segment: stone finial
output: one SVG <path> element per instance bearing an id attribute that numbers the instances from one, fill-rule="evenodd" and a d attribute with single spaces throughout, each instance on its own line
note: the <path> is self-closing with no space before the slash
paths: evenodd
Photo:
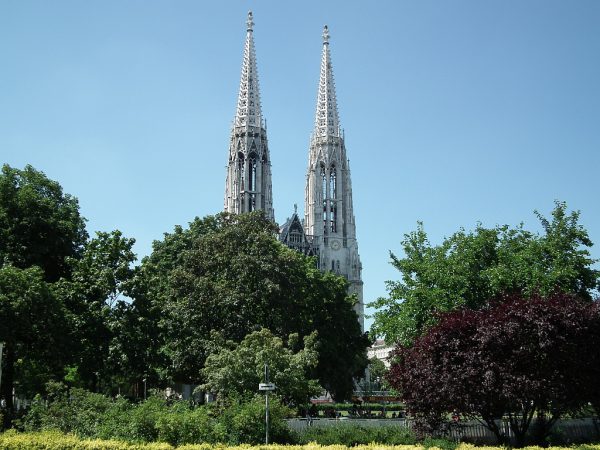
<path id="1" fill-rule="evenodd" d="M 250 11 L 248 12 L 247 25 L 247 31 L 252 31 L 253 29 L 254 22 L 253 21 L 253 16 L 252 11 Z"/>
<path id="2" fill-rule="evenodd" d="M 330 36 L 329 35 L 328 27 L 326 24 L 323 29 L 323 33 L 322 35 L 324 44 L 328 44 Z"/>

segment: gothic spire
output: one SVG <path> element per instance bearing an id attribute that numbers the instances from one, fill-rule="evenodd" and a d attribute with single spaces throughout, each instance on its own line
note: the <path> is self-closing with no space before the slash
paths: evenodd
<path id="1" fill-rule="evenodd" d="M 340 131 L 337 104 L 334 79 L 329 46 L 329 34 L 327 25 L 325 25 L 323 31 L 323 44 L 320 73 L 320 78 L 318 92 L 314 135 L 318 137 L 333 136 L 340 137 Z"/>
<path id="2" fill-rule="evenodd" d="M 253 37 L 253 22 L 252 12 L 248 12 L 247 31 L 237 107 L 229 145 L 227 173 L 224 202 L 224 211 L 239 214 L 264 209 L 266 216 L 274 222 L 274 214 L 272 200 L 271 166 L 266 129 L 262 119 L 255 51 Z"/>
<path id="3" fill-rule="evenodd" d="M 318 258 L 320 270 L 336 272 L 344 276 L 349 281 L 349 292 L 358 295 L 355 307 L 362 328 L 364 329 L 364 316 L 363 287 L 361 271 L 362 267 L 359 256 L 353 205 L 349 163 L 346 153 L 344 138 L 340 130 L 333 73 L 330 54 L 328 29 L 325 25 L 323 33 L 323 42 L 315 124 L 309 147 L 309 159 L 305 191 L 305 212 L 303 226 L 313 252 Z"/>
<path id="4" fill-rule="evenodd" d="M 249 10 L 247 21 L 247 34 L 245 43 L 237 108 L 234 124 L 234 126 L 250 126 L 261 127 L 262 123 L 262 119 L 256 57 L 253 36 L 253 19 L 252 12 Z"/>

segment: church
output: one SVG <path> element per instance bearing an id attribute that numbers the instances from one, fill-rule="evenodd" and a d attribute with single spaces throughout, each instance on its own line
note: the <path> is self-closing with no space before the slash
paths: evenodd
<path id="1" fill-rule="evenodd" d="M 340 126 L 331 58 L 328 27 L 324 26 L 322 52 L 314 128 L 310 137 L 305 189 L 304 215 L 301 220 L 295 207 L 293 215 L 281 226 L 279 238 L 282 243 L 305 254 L 315 256 L 321 271 L 332 271 L 345 277 L 349 282 L 349 293 L 356 294 L 358 301 L 354 307 L 364 332 L 363 283 L 361 277 L 362 268 L 359 256 L 352 196 L 351 176 L 343 132 Z M 253 17 L 249 11 L 237 107 L 230 136 L 224 203 L 225 212 L 241 213 L 262 209 L 270 220 L 275 221 L 274 213 L 270 155 L 265 122 L 262 115 L 253 31 Z"/>

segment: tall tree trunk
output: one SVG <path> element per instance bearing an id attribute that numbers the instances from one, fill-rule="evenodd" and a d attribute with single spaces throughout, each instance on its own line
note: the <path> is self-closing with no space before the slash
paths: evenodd
<path id="1" fill-rule="evenodd" d="M 5 413 L 3 417 L 3 422 L 4 428 L 9 428 L 14 415 L 13 391 L 14 381 L 14 367 L 16 355 L 15 356 L 14 344 L 10 343 L 6 343 L 5 350 L 5 354 L 3 360 L 3 365 L 1 385 L 0 398 L 4 398 L 6 406 Z"/>
<path id="2" fill-rule="evenodd" d="M 500 418 L 500 426 L 494 418 L 485 418 L 487 419 L 478 420 L 493 433 L 496 438 L 498 445 L 503 446 L 510 444 L 509 439 L 504 433 L 503 424 Z"/>

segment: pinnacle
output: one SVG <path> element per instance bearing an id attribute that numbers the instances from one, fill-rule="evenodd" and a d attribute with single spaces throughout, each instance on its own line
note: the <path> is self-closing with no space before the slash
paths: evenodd
<path id="1" fill-rule="evenodd" d="M 340 136 L 339 118 L 338 113 L 334 79 L 330 53 L 329 46 L 329 31 L 326 24 L 323 30 L 323 46 L 321 62 L 320 77 L 317 100 L 317 104 L 315 120 L 315 128 L 314 135 L 317 137 Z"/>
<path id="2" fill-rule="evenodd" d="M 238 99 L 236 114 L 234 122 L 234 126 L 250 126 L 261 127 L 262 123 L 262 117 L 260 99 L 260 93 L 256 60 L 253 35 L 253 27 L 254 25 L 252 12 L 249 10 L 246 24 L 247 28 L 247 32 L 244 51 Z"/>
<path id="3" fill-rule="evenodd" d="M 324 44 L 328 44 L 329 42 L 329 36 L 328 27 L 329 26 L 325 25 L 323 31 L 323 36 L 322 34 Z"/>
<path id="4" fill-rule="evenodd" d="M 247 23 L 246 21 L 247 27 L 247 31 L 253 31 L 253 27 L 254 23 L 253 20 L 253 16 L 252 11 L 249 11 L 248 14 Z"/>

